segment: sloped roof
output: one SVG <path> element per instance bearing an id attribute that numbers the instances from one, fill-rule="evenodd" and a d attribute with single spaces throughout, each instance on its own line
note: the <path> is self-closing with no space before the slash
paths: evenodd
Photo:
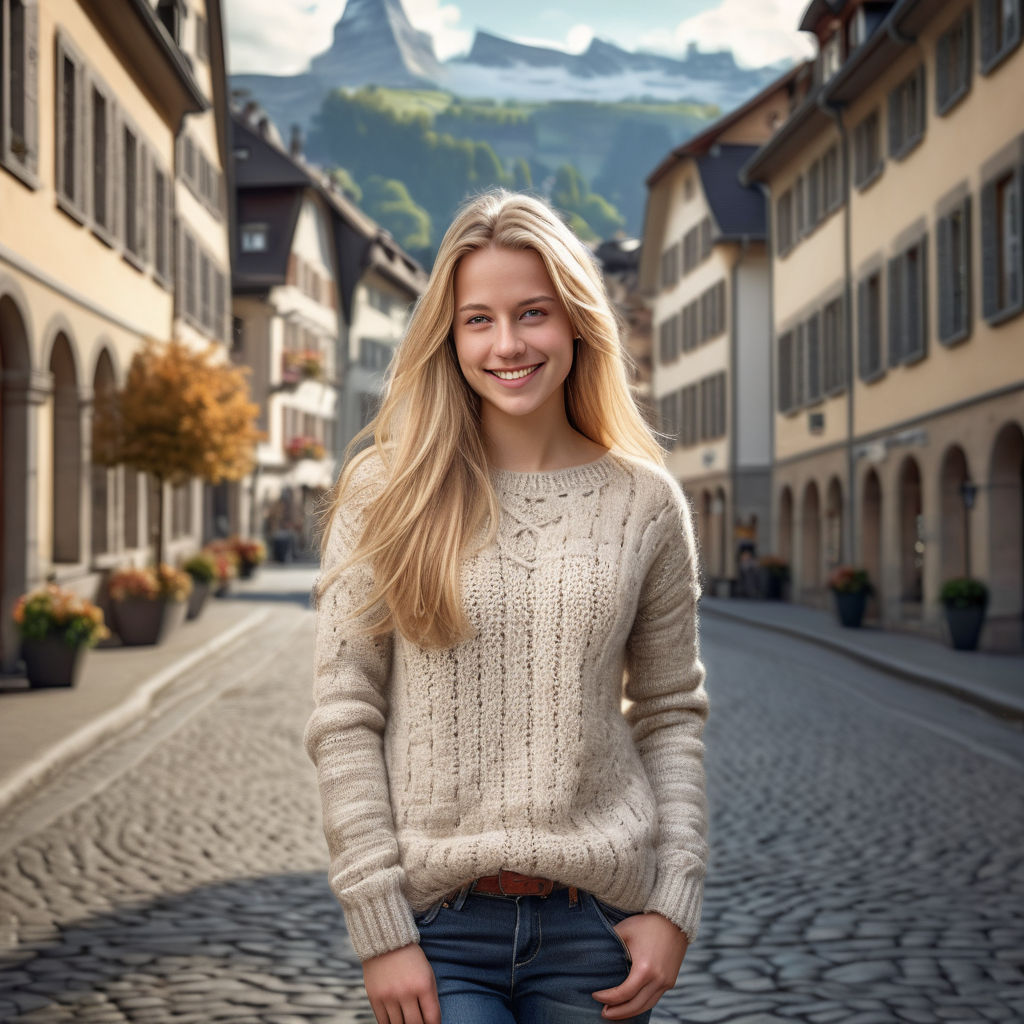
<path id="1" fill-rule="evenodd" d="M 765 198 L 757 187 L 741 185 L 739 178 L 740 170 L 758 149 L 756 145 L 716 145 L 706 154 L 695 158 L 703 189 L 713 217 L 719 229 L 718 240 L 723 241 L 745 237 L 762 241 L 766 236 Z"/>

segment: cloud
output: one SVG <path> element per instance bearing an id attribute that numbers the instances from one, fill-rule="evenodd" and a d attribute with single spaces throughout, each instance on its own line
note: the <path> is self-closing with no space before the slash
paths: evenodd
<path id="1" fill-rule="evenodd" d="M 346 0 L 225 0 L 230 73 L 258 72 L 283 75 L 298 73 L 307 69 L 310 59 L 329 48 L 333 39 L 333 29 L 344 11 Z M 460 27 L 461 11 L 456 5 L 437 0 L 401 0 L 413 26 L 432 35 L 438 57 L 442 60 L 469 49 L 473 32 Z"/>
<path id="2" fill-rule="evenodd" d="M 638 38 L 638 48 L 677 54 L 683 53 L 692 42 L 705 51 L 731 49 L 739 63 L 746 66 L 757 67 L 787 59 L 804 59 L 814 54 L 814 46 L 809 34 L 797 31 L 800 19 L 808 0 L 760 0 L 756 4 L 745 0 L 721 0 L 716 6 L 682 21 L 672 30 L 660 30 L 642 35 Z"/>
<path id="3" fill-rule="evenodd" d="M 586 50 L 595 36 L 595 31 L 591 26 L 584 24 L 576 24 L 568 30 L 564 39 L 560 40 L 558 38 L 518 35 L 512 37 L 513 41 L 526 45 L 561 50 L 568 53 L 579 54 Z"/>

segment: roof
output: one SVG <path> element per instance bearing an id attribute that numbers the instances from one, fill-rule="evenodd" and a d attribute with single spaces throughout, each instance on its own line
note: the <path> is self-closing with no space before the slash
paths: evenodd
<path id="1" fill-rule="evenodd" d="M 716 241 L 725 241 L 744 238 L 763 240 L 766 236 L 766 221 L 764 197 L 756 187 L 741 185 L 739 178 L 740 170 L 758 149 L 757 145 L 723 145 L 714 147 L 708 154 L 695 158 L 706 199 L 719 230 Z"/>
<path id="2" fill-rule="evenodd" d="M 847 0 L 811 0 L 802 17 L 798 27 L 802 31 L 814 32 L 822 19 L 836 15 L 846 6 Z"/>
<path id="3" fill-rule="evenodd" d="M 721 135 L 761 104 L 769 96 L 795 82 L 805 71 L 811 62 L 804 61 L 798 63 L 751 98 L 688 139 L 670 152 L 646 179 L 646 184 L 649 189 L 678 163 L 684 159 L 695 156 L 710 149 Z"/>

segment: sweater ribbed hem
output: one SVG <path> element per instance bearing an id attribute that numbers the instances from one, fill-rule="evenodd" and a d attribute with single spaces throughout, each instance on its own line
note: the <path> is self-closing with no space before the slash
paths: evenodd
<path id="1" fill-rule="evenodd" d="M 670 920 L 686 934 L 689 944 L 694 944 L 698 934 L 703 902 L 704 878 L 691 875 L 678 876 L 666 873 L 665 877 L 659 877 L 644 907 L 645 912 L 653 911 L 659 913 Z"/>
<path id="2" fill-rule="evenodd" d="M 608 479 L 613 463 L 612 452 L 607 452 L 596 460 L 583 465 L 548 471 L 524 472 L 491 468 L 489 474 L 496 491 L 510 493 L 554 493 L 582 488 L 599 484 Z"/>
<path id="3" fill-rule="evenodd" d="M 347 927 L 354 951 L 361 962 L 418 941 L 419 937 L 411 909 L 396 879 L 387 880 L 384 885 L 374 885 L 372 891 L 365 884 L 356 892 L 347 893 L 343 904 Z"/>

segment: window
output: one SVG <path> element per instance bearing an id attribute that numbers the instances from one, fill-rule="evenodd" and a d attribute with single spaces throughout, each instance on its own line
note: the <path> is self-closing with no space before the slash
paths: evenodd
<path id="1" fill-rule="evenodd" d="M 209 329 L 212 324 L 211 293 L 211 276 L 212 268 L 210 260 L 206 252 L 200 252 L 199 257 L 199 321 L 203 328 Z"/>
<path id="2" fill-rule="evenodd" d="M 806 402 L 806 323 L 799 323 L 796 328 L 794 334 L 792 369 L 793 373 L 792 394 L 794 407 L 801 407 Z"/>
<path id="3" fill-rule="evenodd" d="M 169 184 L 167 175 L 160 169 L 153 167 L 153 205 L 154 211 L 153 234 L 153 259 L 155 274 L 164 284 L 169 284 L 170 248 L 170 219 Z"/>
<path id="4" fill-rule="evenodd" d="M 854 149 L 855 183 L 859 188 L 866 188 L 882 171 L 882 161 L 879 113 L 876 109 L 860 122 L 854 130 Z"/>
<path id="5" fill-rule="evenodd" d="M 208 31 L 206 20 L 200 15 L 196 15 L 195 20 L 195 54 L 198 59 L 205 63 L 209 63 Z"/>
<path id="6" fill-rule="evenodd" d="M 138 144 L 136 134 L 127 125 L 123 127 L 122 150 L 122 181 L 124 206 L 123 215 L 125 246 L 130 253 L 138 253 Z"/>
<path id="7" fill-rule="evenodd" d="M 197 297 L 197 249 L 195 240 L 187 230 L 183 230 L 184 236 L 184 309 L 186 317 L 194 320 L 198 314 Z"/>
<path id="8" fill-rule="evenodd" d="M 680 255 L 679 244 L 671 245 L 662 255 L 661 264 L 661 284 L 663 288 L 672 287 L 678 280 L 680 275 L 679 260 Z"/>
<path id="9" fill-rule="evenodd" d="M 925 89 L 924 66 L 921 65 L 890 92 L 888 102 L 889 154 L 895 158 L 902 158 L 922 139 L 924 132 L 924 101 Z"/>
<path id="10" fill-rule="evenodd" d="M 709 258 L 712 252 L 713 240 L 712 241 L 713 231 L 712 222 L 710 217 L 705 217 L 700 224 L 700 259 L 703 261 Z"/>
<path id="11" fill-rule="evenodd" d="M 793 233 L 793 195 L 792 190 L 788 190 L 779 197 L 776 206 L 776 221 L 777 255 L 782 256 L 791 250 L 794 244 Z"/>
<path id="12" fill-rule="evenodd" d="M 266 252 L 268 246 L 268 229 L 266 224 L 246 224 L 241 226 L 240 241 L 242 253 Z"/>
<path id="13" fill-rule="evenodd" d="M 59 33 L 57 45 L 57 122 L 55 139 L 57 191 L 62 207 L 81 219 L 85 219 L 85 189 L 84 170 L 85 144 L 82 111 L 82 97 L 84 73 L 84 63 L 65 38 Z"/>
<path id="14" fill-rule="evenodd" d="M 214 303 L 212 329 L 213 336 L 219 340 L 225 340 L 226 322 L 226 279 L 224 273 L 215 270 L 213 275 L 214 289 Z"/>
<path id="15" fill-rule="evenodd" d="M 913 362 L 926 355 L 926 241 L 922 239 L 889 261 L 888 275 L 889 297 L 889 337 L 888 364 L 892 366 Z"/>
<path id="16" fill-rule="evenodd" d="M 94 226 L 113 234 L 113 178 L 112 174 L 114 133 L 112 129 L 112 104 L 105 91 L 96 81 L 91 81 L 90 87 L 91 129 L 91 187 L 92 211 Z"/>
<path id="17" fill-rule="evenodd" d="M 820 328 L 820 319 L 818 314 L 814 314 L 805 324 L 806 371 L 806 397 L 809 402 L 815 402 L 820 400 L 822 396 L 822 358 Z"/>
<path id="18" fill-rule="evenodd" d="M 1021 0 L 980 0 L 980 46 L 981 70 L 983 74 L 988 74 L 1010 53 L 1019 45 L 1021 37 Z"/>
<path id="19" fill-rule="evenodd" d="M 841 34 L 836 31 L 821 48 L 820 59 L 821 81 L 826 82 L 842 67 Z"/>
<path id="20" fill-rule="evenodd" d="M 822 314 L 823 384 L 826 395 L 834 394 L 843 390 L 847 384 L 846 363 L 846 348 L 845 344 L 842 299 L 837 298 L 825 305 Z"/>
<path id="21" fill-rule="evenodd" d="M 796 181 L 794 186 L 793 201 L 795 216 L 795 240 L 802 239 L 808 230 L 806 211 L 806 204 L 805 179 L 802 174 Z"/>
<path id="22" fill-rule="evenodd" d="M 838 145 L 833 145 L 827 150 L 822 159 L 822 182 L 824 213 L 829 214 L 843 204 L 841 170 Z"/>
<path id="23" fill-rule="evenodd" d="M 789 411 L 793 406 L 793 331 L 788 331 L 778 337 L 778 410 L 784 413 Z"/>
<path id="24" fill-rule="evenodd" d="M 174 42 L 180 45 L 181 35 L 181 11 L 180 6 L 181 0 L 158 0 L 157 7 L 157 15 Z"/>
<path id="25" fill-rule="evenodd" d="M 38 170 L 38 10 L 36 0 L 0 0 L 0 101 L 0 140 L 0 161 L 17 175 L 33 185 Z"/>
<path id="26" fill-rule="evenodd" d="M 875 379 L 884 373 L 881 348 L 881 274 L 876 271 L 858 284 L 857 333 L 860 378 L 866 381 Z"/>
<path id="27" fill-rule="evenodd" d="M 940 342 L 950 344 L 964 339 L 970 332 L 971 257 L 970 250 L 971 201 L 969 195 L 963 202 L 940 219 L 937 224 L 938 294 L 938 337 Z"/>
<path id="28" fill-rule="evenodd" d="M 699 429 L 698 385 L 696 383 L 690 385 L 681 392 L 681 403 L 682 435 L 684 445 L 689 446 L 695 445 L 699 439 Z"/>
<path id="29" fill-rule="evenodd" d="M 698 262 L 699 228 L 695 227 L 685 233 L 683 240 L 683 255 L 682 272 L 684 276 L 690 273 L 696 266 Z"/>
<path id="30" fill-rule="evenodd" d="M 971 38 L 972 12 L 970 8 L 937 40 L 936 51 L 936 111 L 941 115 L 946 113 L 969 92 L 972 68 L 972 51 Z"/>
<path id="31" fill-rule="evenodd" d="M 812 231 L 822 220 L 822 194 L 821 190 L 822 178 L 822 160 L 816 160 L 811 165 L 806 176 L 807 221 L 808 231 Z"/>
<path id="32" fill-rule="evenodd" d="M 1021 310 L 1024 291 L 1024 270 L 1022 266 L 1022 191 L 1021 182 L 1024 168 L 1017 166 L 986 184 L 982 191 L 982 255 L 983 277 L 983 313 L 987 321 L 996 322 Z"/>

